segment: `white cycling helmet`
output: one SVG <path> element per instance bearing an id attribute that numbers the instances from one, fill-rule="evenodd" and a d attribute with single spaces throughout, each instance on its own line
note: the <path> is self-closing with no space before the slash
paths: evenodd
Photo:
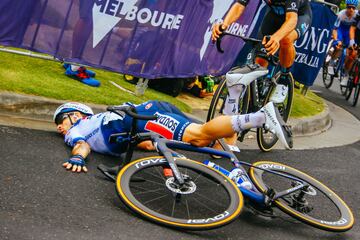
<path id="1" fill-rule="evenodd" d="M 79 112 L 86 115 L 94 115 L 94 113 L 91 108 L 83 104 L 75 102 L 68 102 L 70 103 L 65 103 L 58 107 L 55 112 L 53 116 L 53 120 L 56 124 L 61 117 L 62 119 L 62 115 L 65 113 L 74 112 Z"/>

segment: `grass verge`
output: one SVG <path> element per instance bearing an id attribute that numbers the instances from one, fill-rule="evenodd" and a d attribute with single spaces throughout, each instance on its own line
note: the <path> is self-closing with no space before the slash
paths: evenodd
<path id="1" fill-rule="evenodd" d="M 316 115 L 320 113 L 324 110 L 325 106 L 325 104 L 322 98 L 318 96 L 314 93 L 310 91 L 308 91 L 306 97 L 301 94 L 299 89 L 295 89 L 294 94 L 294 100 L 292 109 L 291 114 L 290 116 L 294 118 L 299 118 L 308 117 Z"/>
<path id="2" fill-rule="evenodd" d="M 47 97 L 62 100 L 67 100 L 94 103 L 108 105 L 114 105 L 129 101 L 135 103 L 140 103 L 149 100 L 160 100 L 169 102 L 175 105 L 185 112 L 191 112 L 190 104 L 170 96 L 151 89 L 147 89 L 144 96 L 138 96 L 122 91 L 109 82 L 112 81 L 125 88 L 131 91 L 135 91 L 135 85 L 129 83 L 124 80 L 122 75 L 117 73 L 96 69 L 97 77 L 101 82 L 101 86 L 97 88 L 90 87 L 64 75 L 64 70 L 61 64 L 57 62 L 28 57 L 10 53 L 0 52 L 0 90 L 4 90 L 9 91 Z M 322 99 L 310 91 L 304 96 L 300 94 L 299 90 L 295 89 L 294 102 L 291 114 L 291 117 L 298 118 L 313 116 L 324 110 L 324 103 Z M 203 100 L 194 97 L 191 101 L 192 108 L 202 108 L 196 106 L 210 103 L 211 99 Z"/>
<path id="3" fill-rule="evenodd" d="M 170 96 L 148 88 L 143 96 L 136 96 L 121 90 L 110 83 L 112 81 L 126 89 L 134 92 L 135 86 L 125 81 L 122 75 L 117 73 L 96 69 L 96 78 L 101 81 L 101 86 L 97 88 L 91 87 L 68 77 L 64 73 L 64 69 L 61 64 L 57 62 L 34 58 L 24 56 L 10 53 L 0 52 L 0 90 L 10 91 L 14 92 L 46 97 L 61 100 L 67 100 L 101 104 L 110 105 L 114 105 L 129 101 L 135 103 L 140 103 L 149 100 L 160 100 L 169 102 L 179 107 L 182 111 L 191 112 L 191 107 L 184 103 Z"/>

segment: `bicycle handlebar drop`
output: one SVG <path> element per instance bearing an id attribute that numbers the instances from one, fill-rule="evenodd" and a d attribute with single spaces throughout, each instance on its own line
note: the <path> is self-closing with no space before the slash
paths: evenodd
<path id="1" fill-rule="evenodd" d="M 120 106 L 111 106 L 107 107 L 107 111 L 113 112 L 119 115 L 120 115 L 119 110 L 121 113 L 121 111 L 136 119 L 143 120 L 156 120 L 157 118 L 158 117 L 154 115 L 148 116 L 150 115 L 141 115 L 136 113 L 136 111 L 135 107 L 127 105 L 122 105 Z"/>

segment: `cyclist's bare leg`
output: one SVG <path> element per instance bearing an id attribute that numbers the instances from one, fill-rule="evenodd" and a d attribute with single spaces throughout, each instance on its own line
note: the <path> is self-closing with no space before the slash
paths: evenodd
<path id="1" fill-rule="evenodd" d="M 295 59 L 296 52 L 294 44 L 298 37 L 298 33 L 294 30 L 291 32 L 285 37 L 280 41 L 280 45 L 279 58 L 281 67 L 289 69 L 293 64 Z"/>
<path id="2" fill-rule="evenodd" d="M 266 59 L 258 57 L 255 59 L 255 63 L 258 64 L 263 67 L 266 68 L 268 67 L 269 63 Z"/>
<path id="3" fill-rule="evenodd" d="M 344 64 L 345 71 L 349 72 L 350 71 L 353 64 L 356 58 L 357 54 L 357 50 L 355 49 L 347 49 L 347 52 Z"/>
<path id="4" fill-rule="evenodd" d="M 182 141 L 190 143 L 197 146 L 207 146 L 215 140 L 223 138 L 232 138 L 236 132 L 239 132 L 248 129 L 253 128 L 262 127 L 265 122 L 265 114 L 259 111 L 259 112 L 248 114 L 243 115 L 227 116 L 219 116 L 204 124 L 197 124 L 193 123 L 188 126 L 185 130 L 184 135 Z"/>
<path id="5" fill-rule="evenodd" d="M 339 42 L 335 47 L 335 49 L 331 57 L 332 57 L 332 60 L 336 60 L 337 59 L 341 56 L 342 52 L 342 43 L 340 40 Z"/>

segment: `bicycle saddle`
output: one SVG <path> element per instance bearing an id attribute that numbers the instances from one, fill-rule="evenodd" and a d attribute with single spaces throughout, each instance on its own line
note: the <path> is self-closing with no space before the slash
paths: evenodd
<path id="1" fill-rule="evenodd" d="M 239 84 L 247 86 L 248 85 L 253 81 L 258 78 L 267 74 L 268 74 L 268 69 L 261 66 L 257 64 L 252 64 L 254 65 L 249 65 L 229 71 L 226 75 L 227 86 L 230 87 L 235 85 L 239 85 Z"/>

